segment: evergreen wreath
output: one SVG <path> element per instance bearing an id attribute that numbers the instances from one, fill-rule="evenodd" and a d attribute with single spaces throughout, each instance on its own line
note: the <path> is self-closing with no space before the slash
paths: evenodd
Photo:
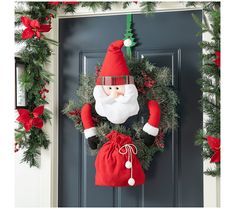
<path id="1" fill-rule="evenodd" d="M 177 117 L 176 109 L 178 102 L 178 98 L 171 84 L 172 80 L 171 74 L 169 68 L 163 67 L 157 67 L 152 64 L 146 59 L 126 58 L 130 73 L 134 78 L 136 87 L 138 90 L 138 102 L 140 106 L 140 112 L 142 111 L 143 121 L 146 121 L 147 114 L 145 115 L 143 110 L 147 107 L 147 100 L 157 100 L 160 106 L 161 112 L 161 121 L 159 127 L 160 130 L 158 135 L 155 139 L 154 145 L 148 147 L 144 144 L 140 134 L 143 124 L 142 120 L 134 123 L 131 127 L 129 127 L 122 125 L 117 125 L 113 124 L 106 119 L 100 116 L 93 110 L 92 115 L 93 119 L 96 123 L 97 134 L 101 141 L 100 146 L 94 151 L 90 151 L 95 154 L 107 140 L 105 136 L 113 130 L 115 130 L 123 134 L 131 136 L 138 150 L 138 154 L 137 155 L 142 165 L 143 169 L 147 170 L 155 153 L 159 151 L 164 151 L 164 138 L 166 134 L 177 126 Z M 93 95 L 93 90 L 95 86 L 95 75 L 82 75 L 80 78 L 80 84 L 77 93 L 77 101 L 70 100 L 65 106 L 63 113 L 67 115 L 74 123 L 75 127 L 83 133 L 84 129 L 81 120 L 81 108 L 86 103 L 90 103 L 93 107 L 95 103 Z M 99 65 L 96 70 L 98 75 L 100 67 Z"/>

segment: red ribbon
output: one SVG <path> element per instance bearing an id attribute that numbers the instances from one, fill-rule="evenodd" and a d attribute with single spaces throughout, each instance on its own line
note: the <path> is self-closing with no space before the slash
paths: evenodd
<path id="1" fill-rule="evenodd" d="M 45 25 L 47 24 L 40 25 L 39 21 L 37 20 L 32 20 L 26 16 L 22 16 L 21 19 L 21 20 L 23 24 L 26 28 L 23 32 L 22 35 L 22 39 L 27 39 L 32 38 L 35 34 L 39 39 L 41 36 L 40 32 L 49 32 L 51 29 L 51 25 Z"/>
<path id="2" fill-rule="evenodd" d="M 211 156 L 211 161 L 209 162 L 220 162 L 220 140 L 221 139 L 217 138 L 211 136 L 208 136 L 207 139 L 209 145 L 212 151 L 214 151 L 214 153 L 212 157 Z"/>
<path id="3" fill-rule="evenodd" d="M 216 57 L 215 61 L 214 59 L 213 62 L 218 66 L 216 67 L 220 67 L 220 51 L 216 51 L 215 53 Z"/>
<path id="4" fill-rule="evenodd" d="M 39 116 L 43 114 L 44 108 L 44 106 L 38 106 L 40 107 L 36 107 L 30 115 L 30 111 L 26 109 L 20 108 L 21 109 L 17 109 L 19 114 L 19 116 L 16 120 L 23 124 L 26 131 L 27 133 L 33 126 L 40 129 L 43 127 L 43 121 Z M 30 116 L 32 115 L 33 117 Z"/>

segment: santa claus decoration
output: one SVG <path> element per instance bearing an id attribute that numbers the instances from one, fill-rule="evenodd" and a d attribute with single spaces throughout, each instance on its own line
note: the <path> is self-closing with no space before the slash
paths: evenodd
<path id="1" fill-rule="evenodd" d="M 139 111 L 138 96 L 138 92 L 133 78 L 130 74 L 122 50 L 123 45 L 127 46 L 131 44 L 129 39 L 124 41 L 120 40 L 115 41 L 109 46 L 99 74 L 96 80 L 96 85 L 93 91 L 93 95 L 95 99 L 95 107 L 88 103 L 84 104 L 81 110 L 81 117 L 84 129 L 84 134 L 91 149 L 96 149 L 100 141 L 97 135 L 95 124 L 92 117 L 92 108 L 94 108 L 98 115 L 105 118 L 113 124 L 124 124 L 129 117 L 137 115 Z M 125 135 L 114 130 L 105 136 L 108 141 L 102 146 L 98 152 L 95 163 L 96 171 L 96 186 L 132 186 L 144 184 L 145 180 L 145 175 L 137 156 L 138 151 L 136 146 L 134 144 L 131 136 Z M 160 108 L 158 102 L 154 100 L 148 101 L 149 118 L 143 127 L 141 135 L 142 135 L 143 141 L 147 146 L 151 146 L 154 142 L 155 138 L 158 134 L 159 130 L 158 128 L 160 120 Z"/>

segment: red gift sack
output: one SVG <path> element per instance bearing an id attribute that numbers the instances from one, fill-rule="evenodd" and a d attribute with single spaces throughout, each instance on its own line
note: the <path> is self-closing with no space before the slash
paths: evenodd
<path id="1" fill-rule="evenodd" d="M 122 186 L 134 186 L 144 184 L 145 180 L 145 175 L 141 165 L 137 157 L 137 149 L 135 145 L 134 145 L 130 136 L 127 136 L 116 131 L 113 131 L 105 137 L 110 140 L 102 146 L 97 155 L 96 162 L 95 160 L 96 174 L 95 180 L 97 186 L 111 186 L 115 187 Z"/>

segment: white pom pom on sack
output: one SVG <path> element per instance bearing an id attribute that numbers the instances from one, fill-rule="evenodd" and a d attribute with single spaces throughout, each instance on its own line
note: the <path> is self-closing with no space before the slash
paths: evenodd
<path id="1" fill-rule="evenodd" d="M 133 44 L 132 43 L 131 39 L 127 39 L 125 40 L 124 41 L 124 46 L 129 47 Z"/>
<path id="2" fill-rule="evenodd" d="M 132 186 L 135 184 L 135 180 L 133 178 L 129 178 L 128 183 L 131 187 Z"/>
<path id="3" fill-rule="evenodd" d="M 132 163 L 130 161 L 126 161 L 125 166 L 128 170 L 129 169 L 132 168 Z"/>

